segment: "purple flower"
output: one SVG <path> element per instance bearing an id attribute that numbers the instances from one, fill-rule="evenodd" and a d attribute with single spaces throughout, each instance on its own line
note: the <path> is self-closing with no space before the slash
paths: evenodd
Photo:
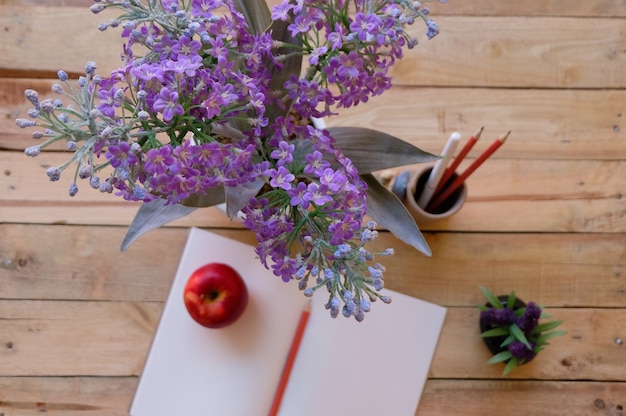
<path id="1" fill-rule="evenodd" d="M 133 67 L 130 72 L 133 76 L 141 80 L 148 82 L 154 80 L 161 82 L 165 81 L 163 71 L 160 65 L 155 63 L 145 63 L 137 67 Z"/>
<path id="2" fill-rule="evenodd" d="M 480 319 L 486 323 L 494 326 L 498 326 L 507 327 L 513 323 L 517 322 L 517 317 L 512 309 L 508 308 L 489 308 L 488 310 L 482 311 L 480 315 Z"/>
<path id="3" fill-rule="evenodd" d="M 281 141 L 279 144 L 279 148 L 272 151 L 269 156 L 277 160 L 277 165 L 280 166 L 293 162 L 293 153 L 295 149 L 295 146 L 286 141 Z"/>
<path id="4" fill-rule="evenodd" d="M 159 96 L 152 105 L 154 109 L 163 113 L 163 117 L 164 121 L 169 122 L 176 115 L 184 114 L 184 110 L 182 106 L 178 101 L 178 93 L 174 91 L 170 91 L 167 87 L 161 89 Z"/>
<path id="5" fill-rule="evenodd" d="M 518 325 L 523 332 L 528 336 L 531 334 L 537 325 L 541 314 L 541 308 L 532 301 L 527 304 L 526 310 L 523 315 L 520 317 Z"/>
<path id="6" fill-rule="evenodd" d="M 532 349 L 528 349 L 526 345 L 520 341 L 514 340 L 508 345 L 508 349 L 511 353 L 515 359 L 522 360 L 525 362 L 531 361 L 537 355 Z M 530 344 L 533 349 L 535 345 L 535 344 L 531 342 Z"/>
<path id="7" fill-rule="evenodd" d="M 121 142 L 116 145 L 110 145 L 105 153 L 105 157 L 110 161 L 111 165 L 115 168 L 128 169 L 130 165 L 137 164 L 138 160 L 135 154 L 131 152 L 131 145 L 127 142 Z"/>
<path id="8" fill-rule="evenodd" d="M 175 165 L 176 159 L 172 154 L 172 148 L 169 144 L 157 149 L 151 149 L 145 154 L 145 158 L 144 167 L 148 173 L 152 173 L 161 174 L 166 172 L 170 166 Z"/>
<path id="9" fill-rule="evenodd" d="M 310 183 L 307 188 L 307 191 L 304 196 L 304 199 L 311 202 L 318 206 L 321 206 L 332 201 L 332 197 L 327 194 L 327 186 L 321 186 L 315 183 Z"/>
<path id="10" fill-rule="evenodd" d="M 272 168 L 269 172 L 270 179 L 270 185 L 276 188 L 281 188 L 285 190 L 289 190 L 292 186 L 291 182 L 295 181 L 295 176 L 290 172 L 283 166 L 279 166 L 278 170 Z"/>

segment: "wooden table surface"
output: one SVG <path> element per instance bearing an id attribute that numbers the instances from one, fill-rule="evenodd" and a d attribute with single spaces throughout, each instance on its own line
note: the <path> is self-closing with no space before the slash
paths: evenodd
<path id="1" fill-rule="evenodd" d="M 394 70 L 395 85 L 390 92 L 327 122 L 331 125 L 361 125 L 387 131 L 432 152 L 439 152 L 451 131 L 458 130 L 466 137 L 483 124 L 486 133 L 469 157 L 473 158 L 497 136 L 511 129 L 509 141 L 468 180 L 469 196 L 462 210 L 451 219 L 422 227 L 434 254 L 425 258 L 383 231 L 378 243 L 381 247 L 394 246 L 397 254 L 388 261 L 387 287 L 447 307 L 448 314 L 417 415 L 625 415 L 626 400 L 626 330 L 626 0 L 515 2 L 488 0 L 449 0 L 447 5 L 433 5 L 432 11 L 443 32 L 434 41 L 423 40 Z M 206 227 L 224 235 L 252 243 L 252 234 L 227 220 L 217 209 L 206 209 L 140 238 L 126 253 L 118 248 L 138 206 L 83 187 L 75 198 L 67 196 L 70 174 L 57 183 L 48 183 L 44 167 L 62 162 L 68 154 L 53 151 L 32 159 L 23 156 L 23 149 L 33 144 L 29 131 L 17 129 L 13 119 L 27 115 L 23 90 L 30 87 L 48 95 L 58 68 L 79 75 L 86 60 L 95 60 L 103 74 L 119 65 L 119 31 L 98 32 L 96 25 L 107 17 L 90 15 L 88 0 L 0 0 L 0 415 L 125 415 L 128 409 L 190 226 Z M 477 321 L 480 284 L 504 294 L 514 288 L 520 297 L 545 305 L 568 333 L 555 341 L 531 363 L 502 378 L 502 367 L 485 365 L 490 355 L 478 337 Z"/>

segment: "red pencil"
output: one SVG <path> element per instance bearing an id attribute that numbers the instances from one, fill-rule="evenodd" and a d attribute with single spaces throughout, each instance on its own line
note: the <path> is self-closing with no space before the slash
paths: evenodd
<path id="1" fill-rule="evenodd" d="M 437 188 L 435 191 L 433 199 L 440 193 L 445 185 L 456 170 L 456 169 L 468 154 L 479 139 L 483 131 L 484 127 L 483 126 L 469 138 L 467 142 L 460 152 L 459 155 L 454 158 L 450 165 L 446 168 Z"/>
<path id="2" fill-rule="evenodd" d="M 454 180 L 451 185 L 445 188 L 432 202 L 427 209 L 427 211 L 432 212 L 447 198 L 462 185 L 467 178 L 472 173 L 488 158 L 506 141 L 510 133 L 510 131 L 505 134 L 497 138 L 478 158 L 473 161 L 471 165 Z"/>
<path id="3" fill-rule="evenodd" d="M 304 334 L 310 313 L 310 302 L 307 302 L 301 314 L 300 318 L 282 373 L 277 387 L 269 414 L 271 416 L 277 416 L 281 403 L 290 375 L 292 369 Z"/>

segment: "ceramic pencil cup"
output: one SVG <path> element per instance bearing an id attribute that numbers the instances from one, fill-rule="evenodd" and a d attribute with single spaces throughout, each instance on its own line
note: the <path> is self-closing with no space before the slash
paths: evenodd
<path id="1" fill-rule="evenodd" d="M 414 218 L 418 225 L 425 224 L 448 218 L 458 212 L 465 202 L 467 195 L 467 187 L 465 183 L 460 186 L 456 190 L 435 206 L 424 208 L 418 205 L 418 201 L 423 191 L 431 171 L 433 167 L 428 167 L 410 173 L 406 187 L 404 202 L 408 210 Z M 458 176 L 455 172 L 447 182 L 450 185 Z M 431 202 L 438 198 L 436 194 Z"/>

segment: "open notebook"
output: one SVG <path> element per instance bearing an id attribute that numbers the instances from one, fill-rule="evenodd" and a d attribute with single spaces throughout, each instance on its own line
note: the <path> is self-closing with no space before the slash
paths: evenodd
<path id="1" fill-rule="evenodd" d="M 267 416 L 301 312 L 307 300 L 293 283 L 285 283 L 261 265 L 251 246 L 196 228 L 192 228 L 145 365 L 130 412 L 131 416 L 213 415 L 220 416 Z M 411 416 L 415 413 L 445 317 L 445 308 L 385 289 L 394 300 L 388 305 L 376 301 L 362 323 L 340 316 L 334 320 L 323 306 L 328 297 L 320 292 L 313 297 L 309 321 L 282 402 L 280 416 L 384 415 Z M 250 300 L 244 315 L 233 325 L 218 330 L 201 327 L 188 316 L 183 303 L 182 292 L 187 279 L 195 269 L 209 262 L 222 262 L 233 266 L 242 276 L 248 285 Z"/>

